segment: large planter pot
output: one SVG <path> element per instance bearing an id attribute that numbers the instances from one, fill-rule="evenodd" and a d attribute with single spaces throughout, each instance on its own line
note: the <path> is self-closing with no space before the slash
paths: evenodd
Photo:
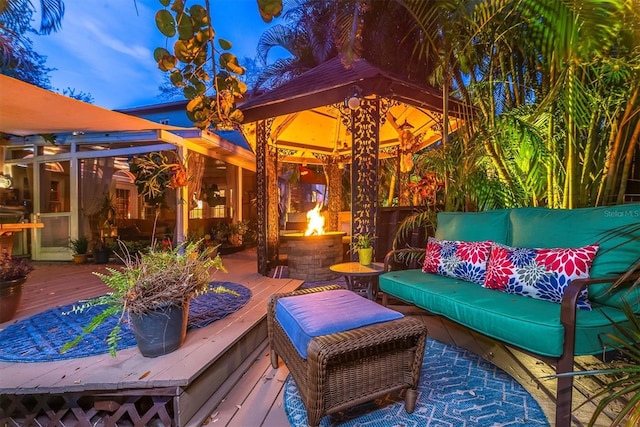
<path id="1" fill-rule="evenodd" d="M 6 281 L 0 281 L 0 323 L 1 323 L 11 320 L 17 311 L 20 301 L 22 293 L 23 285 L 26 281 L 26 277 L 24 277 Z"/>
<path id="2" fill-rule="evenodd" d="M 359 262 L 363 265 L 367 265 L 371 264 L 372 260 L 373 252 L 373 248 L 360 248 L 362 249 L 358 249 L 358 254 Z"/>
<path id="3" fill-rule="evenodd" d="M 103 249 L 94 249 L 93 256 L 94 254 L 94 262 L 97 264 L 105 264 L 109 262 L 109 258 L 111 254 L 111 250 L 107 248 Z"/>
<path id="4" fill-rule="evenodd" d="M 138 347 L 143 356 L 148 357 L 155 357 L 169 353 L 179 348 L 182 344 L 186 336 L 186 331 L 189 306 L 189 301 L 182 305 L 169 305 L 161 307 L 151 312 L 141 315 L 130 313 L 130 317 L 134 333 L 136 337 Z"/>

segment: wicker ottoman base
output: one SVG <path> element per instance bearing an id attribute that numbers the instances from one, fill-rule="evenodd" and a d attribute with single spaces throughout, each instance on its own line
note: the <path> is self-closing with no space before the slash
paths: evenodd
<path id="1" fill-rule="evenodd" d="M 301 357 L 274 316 L 277 299 L 284 297 L 343 288 L 337 286 L 329 286 L 273 295 L 269 300 L 267 318 L 271 363 L 274 368 L 278 368 L 278 355 L 282 358 L 292 375 L 307 411 L 309 426 L 316 427 L 323 416 L 340 411 L 397 390 L 406 389 L 405 400 L 405 409 L 409 414 L 414 410 L 427 333 L 426 327 L 420 320 L 406 317 L 333 334 L 313 338 L 307 348 L 307 360 Z"/>

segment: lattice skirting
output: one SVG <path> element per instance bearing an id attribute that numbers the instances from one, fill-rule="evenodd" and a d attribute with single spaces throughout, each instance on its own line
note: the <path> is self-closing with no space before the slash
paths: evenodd
<path id="1" fill-rule="evenodd" d="M 160 426 L 175 426 L 174 409 L 175 388 L 165 388 L 161 389 L 146 389 L 122 390 L 111 394 L 100 392 L 93 393 L 89 392 L 76 393 L 23 395 L 6 394 L 0 395 L 0 425 L 17 427 L 50 425 L 65 426 L 130 426 L 141 427 L 153 425 Z"/>

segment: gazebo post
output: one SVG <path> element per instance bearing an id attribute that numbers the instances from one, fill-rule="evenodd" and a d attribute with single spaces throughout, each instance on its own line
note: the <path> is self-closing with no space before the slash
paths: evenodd
<path id="1" fill-rule="evenodd" d="M 351 180 L 351 189 L 352 235 L 365 234 L 376 235 L 377 208 L 378 204 L 378 162 L 380 118 L 380 98 L 376 97 L 375 99 L 362 98 L 358 109 L 351 111 L 352 157 Z M 355 260 L 357 254 L 352 252 L 352 259 Z"/>
<path id="2" fill-rule="evenodd" d="M 278 236 L 279 229 L 278 206 L 278 197 L 269 197 L 269 194 L 277 194 L 277 158 L 276 147 L 268 143 L 268 137 L 273 119 L 257 121 L 256 130 L 256 169 L 257 191 L 257 226 L 258 230 L 257 253 L 258 273 L 266 276 L 270 268 L 275 266 L 278 259 Z"/>
<path id="3" fill-rule="evenodd" d="M 339 169 L 338 163 L 334 157 L 327 157 L 326 161 L 323 165 L 327 179 L 328 197 L 327 205 L 328 209 L 328 231 L 338 231 L 339 221 L 339 213 L 341 209 L 342 189 L 342 170 Z"/>

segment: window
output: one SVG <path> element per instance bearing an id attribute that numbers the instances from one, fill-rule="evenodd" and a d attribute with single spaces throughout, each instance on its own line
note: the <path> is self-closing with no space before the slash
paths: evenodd
<path id="1" fill-rule="evenodd" d="M 60 193 L 60 183 L 57 181 L 50 181 L 49 209 L 49 212 L 61 212 Z"/>
<path id="2" fill-rule="evenodd" d="M 130 202 L 129 204 L 130 197 L 130 190 L 124 189 L 116 188 L 115 193 L 115 197 L 116 219 L 127 219 L 131 217 L 130 210 Z"/>
<path id="3" fill-rule="evenodd" d="M 197 200 L 197 207 L 189 211 L 189 219 L 199 219 L 203 218 L 203 201 L 201 200 Z"/>
<path id="4" fill-rule="evenodd" d="M 226 208 L 225 204 L 221 204 L 219 205 L 213 206 L 211 209 L 211 217 L 214 218 L 225 218 Z M 226 190 L 223 189 L 219 190 L 219 196 L 225 200 L 226 200 L 225 195 L 225 191 Z"/>
<path id="5" fill-rule="evenodd" d="M 145 203 L 142 210 L 140 219 L 152 219 L 155 217 L 156 207 L 152 205 L 149 205 Z"/>

